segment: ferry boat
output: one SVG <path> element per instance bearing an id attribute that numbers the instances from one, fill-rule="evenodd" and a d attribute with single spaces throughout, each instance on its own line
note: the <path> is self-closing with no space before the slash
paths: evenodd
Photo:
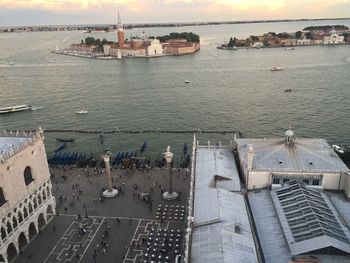
<path id="1" fill-rule="evenodd" d="M 20 111 L 31 110 L 32 108 L 32 106 L 30 105 L 18 105 L 14 106 L 4 107 L 0 108 L 0 114 L 16 112 Z"/>

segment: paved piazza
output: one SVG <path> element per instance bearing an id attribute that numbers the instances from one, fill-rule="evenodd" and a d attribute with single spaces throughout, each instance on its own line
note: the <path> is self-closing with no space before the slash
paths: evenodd
<path id="1" fill-rule="evenodd" d="M 91 263 L 102 262 L 123 262 L 127 263 L 136 262 L 150 262 L 154 260 L 162 262 L 174 262 L 176 255 L 182 254 L 187 215 L 187 203 L 189 187 L 189 171 L 183 169 L 179 170 L 173 170 L 173 189 L 180 193 L 179 199 L 174 201 L 164 201 L 160 195 L 166 190 L 167 169 L 150 169 L 149 171 L 112 169 L 113 186 L 120 191 L 118 196 L 111 199 L 101 198 L 101 194 L 106 184 L 106 180 L 101 170 L 97 171 L 93 169 L 51 169 L 53 189 L 57 205 L 57 215 L 47 224 L 27 247 L 14 259 L 14 263 L 35 262 L 54 263 L 77 262 Z M 149 193 L 152 201 L 140 200 L 139 193 Z"/>

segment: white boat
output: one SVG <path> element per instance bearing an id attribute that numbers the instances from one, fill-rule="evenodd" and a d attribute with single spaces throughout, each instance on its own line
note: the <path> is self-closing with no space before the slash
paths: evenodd
<path id="1" fill-rule="evenodd" d="M 343 154 L 344 152 L 344 150 L 342 149 L 343 148 L 337 145 L 332 145 L 333 148 L 336 152 L 341 153 Z"/>
<path id="2" fill-rule="evenodd" d="M 285 50 L 294 50 L 294 47 L 286 47 Z"/>
<path id="3" fill-rule="evenodd" d="M 0 114 L 16 112 L 28 110 L 32 109 L 32 106 L 30 105 L 18 105 L 14 106 L 4 107 L 0 108 Z"/>
<path id="4" fill-rule="evenodd" d="M 269 70 L 274 71 L 281 71 L 285 70 L 281 67 L 273 66 L 275 67 L 273 67 Z"/>
<path id="5" fill-rule="evenodd" d="M 88 111 L 83 109 L 78 111 L 74 112 L 77 114 L 87 114 L 88 112 Z"/>
<path id="6" fill-rule="evenodd" d="M 187 84 L 191 82 L 188 80 L 185 81 L 186 85 Z"/>

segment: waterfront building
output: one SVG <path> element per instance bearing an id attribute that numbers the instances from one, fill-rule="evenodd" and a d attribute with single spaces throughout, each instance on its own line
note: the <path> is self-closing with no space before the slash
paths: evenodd
<path id="1" fill-rule="evenodd" d="M 96 52 L 97 51 L 96 48 L 98 48 L 94 45 L 80 44 L 71 44 L 69 50 L 71 52 L 77 52 L 77 53 L 90 55 Z"/>
<path id="2" fill-rule="evenodd" d="M 339 35 L 335 30 L 332 30 L 328 33 L 330 34 L 325 34 L 323 37 L 323 44 L 343 44 L 344 42 L 344 37 L 343 35 Z"/>
<path id="3" fill-rule="evenodd" d="M 253 43 L 252 47 L 255 48 L 260 48 L 264 46 L 263 42 L 257 41 Z"/>
<path id="4" fill-rule="evenodd" d="M 280 41 L 281 46 L 294 46 L 298 43 L 296 43 L 296 39 L 292 38 L 288 38 L 290 39 L 281 39 L 281 43 Z"/>
<path id="5" fill-rule="evenodd" d="M 296 41 L 296 45 L 311 45 L 311 39 L 308 39 L 305 37 L 301 39 L 297 39 Z"/>
<path id="6" fill-rule="evenodd" d="M 323 42 L 323 40 L 321 39 L 312 39 L 311 41 L 311 45 L 321 45 Z"/>
<path id="7" fill-rule="evenodd" d="M 146 55 L 149 56 L 158 56 L 162 54 L 163 54 L 163 46 L 158 39 L 149 39 L 149 43 L 146 47 Z"/>
<path id="8" fill-rule="evenodd" d="M 163 43 L 163 50 L 164 54 L 173 55 L 178 55 L 191 54 L 196 52 L 201 49 L 200 48 L 200 43 L 194 42 L 189 42 L 185 39 L 170 39 Z"/>
<path id="9" fill-rule="evenodd" d="M 266 38 L 264 42 L 267 47 L 277 47 L 281 46 L 281 42 L 279 38 L 275 37 L 277 38 Z"/>
<path id="10" fill-rule="evenodd" d="M 33 238 L 48 222 L 55 213 L 55 199 L 52 195 L 51 191 L 52 187 L 45 149 L 43 132 L 40 128 L 35 134 L 28 134 L 24 132 L 8 132 L 4 131 L 0 136 L 0 229 L 1 233 L 0 244 L 0 262 L 8 262 L 14 257 L 22 251 L 23 247 L 29 243 Z"/>
<path id="11" fill-rule="evenodd" d="M 309 185 L 329 190 L 343 190 L 348 197 L 350 197 L 349 178 L 349 168 L 345 165 L 332 148 L 324 139 L 310 139 L 294 138 L 294 134 L 292 130 L 287 130 L 284 138 L 260 139 L 236 139 L 237 150 L 245 184 L 248 190 L 268 188 L 274 185 L 281 185 L 291 180 L 300 180 Z"/>

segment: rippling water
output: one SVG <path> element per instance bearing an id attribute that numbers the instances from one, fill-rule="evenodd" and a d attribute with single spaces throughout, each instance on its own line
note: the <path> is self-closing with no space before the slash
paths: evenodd
<path id="1" fill-rule="evenodd" d="M 289 32 L 299 30 L 308 25 L 332 23 L 350 25 L 348 21 L 333 21 L 207 26 L 176 28 L 160 28 L 144 29 L 151 35 L 160 35 L 175 31 L 192 31 L 201 35 L 202 49 L 196 55 L 150 59 L 124 59 L 120 61 L 101 61 L 50 54 L 57 44 L 61 48 L 88 36 L 79 32 L 57 32 L 0 34 L 0 105 L 32 104 L 37 110 L 0 116 L 0 129 L 27 129 L 41 126 L 48 129 L 62 128 L 99 130 L 118 129 L 140 130 L 145 129 L 216 129 L 238 129 L 246 136 L 272 137 L 282 135 L 284 130 L 291 125 L 298 137 L 322 137 L 333 143 L 350 144 L 350 46 L 314 47 L 301 47 L 289 52 L 282 48 L 264 49 L 242 49 L 235 51 L 216 50 L 216 45 L 232 36 L 245 37 L 270 31 Z M 112 151 L 136 149 L 147 139 L 150 146 L 150 151 L 159 152 L 159 147 L 165 148 L 168 143 L 179 150 L 184 142 L 191 142 L 192 135 L 151 135 L 147 134 L 131 135 L 120 134 L 107 137 L 105 143 Z M 73 135 L 77 137 L 77 143 L 70 149 L 99 152 L 103 148 L 95 135 Z M 209 139 L 215 144 L 219 139 L 226 143 L 233 139 L 230 135 L 199 135 L 202 142 Z M 46 133 L 49 152 L 58 145 L 53 140 L 59 135 Z M 95 34 L 95 36 L 115 41 L 115 33 Z M 280 72 L 270 72 L 271 66 L 282 66 L 287 70 Z M 16 57 L 16 65 L 10 66 L 5 60 L 10 56 Z M 142 33 L 139 29 L 126 31 L 127 37 Z M 86 115 L 76 115 L 75 111 L 84 108 L 90 112 Z M 285 93 L 284 89 L 292 89 L 291 93 Z"/>

